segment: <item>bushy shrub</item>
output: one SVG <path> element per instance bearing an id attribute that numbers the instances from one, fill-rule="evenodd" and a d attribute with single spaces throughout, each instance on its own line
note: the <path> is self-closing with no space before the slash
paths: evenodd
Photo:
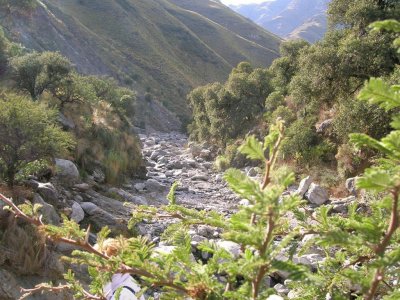
<path id="1" fill-rule="evenodd" d="M 228 158 L 224 155 L 219 155 L 216 159 L 214 165 L 217 171 L 224 171 L 230 167 L 230 162 Z"/>
<path id="2" fill-rule="evenodd" d="M 1 166 L 3 167 L 2 174 L 10 186 L 14 186 L 16 174 L 34 162 L 45 159 L 50 161 L 57 155 L 65 155 L 67 151 L 73 147 L 74 143 L 71 135 L 61 130 L 56 124 L 56 112 L 42 105 L 35 103 L 24 97 L 13 94 L 3 96 L 0 100 L 0 156 Z"/>

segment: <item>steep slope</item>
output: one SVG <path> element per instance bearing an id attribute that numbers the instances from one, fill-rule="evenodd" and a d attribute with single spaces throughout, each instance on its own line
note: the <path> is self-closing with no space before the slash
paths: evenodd
<path id="1" fill-rule="evenodd" d="M 302 38 L 310 42 L 314 42 L 322 37 L 325 32 L 327 27 L 326 16 L 326 11 L 329 0 L 270 0 L 260 4 L 247 4 L 231 6 L 234 10 L 252 20 L 264 28 L 284 38 Z"/>
<path id="2" fill-rule="evenodd" d="M 59 51 L 70 59 L 79 71 L 88 74 L 104 74 L 109 75 L 134 88 L 142 94 L 149 92 L 170 110 L 183 117 L 188 116 L 189 112 L 184 97 L 191 88 L 209 82 L 224 80 L 232 68 L 240 61 L 247 60 L 257 66 L 267 66 L 278 56 L 279 38 L 269 33 L 219 3 L 217 19 L 211 17 L 214 13 L 214 7 L 210 5 L 203 6 L 203 10 L 196 10 L 186 6 L 184 1 L 150 0 L 42 0 L 40 6 L 28 15 L 15 13 L 0 19 L 9 36 L 26 46 L 38 50 L 48 50 Z M 255 32 L 253 39 L 242 32 Z M 238 24 L 235 31 L 227 25 Z"/>

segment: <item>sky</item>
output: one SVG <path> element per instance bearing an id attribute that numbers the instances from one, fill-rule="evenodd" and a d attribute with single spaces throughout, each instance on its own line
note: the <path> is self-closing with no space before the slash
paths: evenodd
<path id="1" fill-rule="evenodd" d="M 259 3 L 266 2 L 266 0 L 222 0 L 220 1 L 227 5 L 235 5 L 242 4 Z"/>

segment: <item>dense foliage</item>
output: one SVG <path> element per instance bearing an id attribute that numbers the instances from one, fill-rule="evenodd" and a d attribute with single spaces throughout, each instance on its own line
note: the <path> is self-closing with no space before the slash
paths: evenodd
<path id="1" fill-rule="evenodd" d="M 15 176 L 30 164 L 42 160 L 47 160 L 51 161 L 56 155 L 65 155 L 69 149 L 73 147 L 73 139 L 71 135 L 65 132 L 59 127 L 55 125 L 56 117 L 56 111 L 47 108 L 43 105 L 39 105 L 24 97 L 13 94 L 2 95 L 0 99 L 0 137 L 1 141 L 0 152 L 0 175 L 4 175 L 9 185 L 13 186 L 15 182 Z"/>
<path id="2" fill-rule="evenodd" d="M 64 129 L 72 133 L 77 143 L 72 155 L 84 174 L 90 174 L 96 170 L 104 172 L 106 181 L 111 183 L 122 182 L 126 176 L 143 176 L 143 166 L 139 142 L 132 132 L 133 120 L 135 116 L 135 109 L 136 95 L 134 91 L 119 86 L 115 79 L 92 76 L 84 76 L 77 73 L 67 58 L 56 52 L 33 52 L 27 53 L 18 49 L 17 45 L 11 43 L 0 33 L 0 71 L 2 63 L 7 76 L 9 76 L 16 91 L 26 93 L 35 101 L 40 102 L 42 107 L 48 106 L 57 108 L 57 118 L 52 119 L 55 125 L 60 121 Z M 2 143 L 6 143 L 7 136 L 0 137 Z M 9 98 L 16 98 L 13 93 Z M 9 94 L 6 90 L 5 95 Z"/>
<path id="3" fill-rule="evenodd" d="M 299 166 L 324 165 L 329 167 L 337 165 L 341 174 L 354 175 L 361 170 L 360 166 L 365 166 L 368 160 L 375 152 L 364 153 L 362 162 L 347 169 L 342 169 L 349 158 L 341 150 L 349 147 L 348 135 L 353 132 L 365 133 L 377 138 L 381 138 L 390 131 L 390 119 L 391 111 L 387 112 L 375 105 L 356 101 L 355 96 L 368 78 L 382 76 L 393 82 L 399 82 L 399 56 L 392 42 L 397 34 L 387 31 L 370 31 L 367 25 L 376 20 L 400 18 L 400 5 L 398 1 L 379 1 L 373 0 L 351 1 L 334 0 L 330 2 L 328 11 L 331 28 L 322 40 L 311 45 L 304 41 L 289 41 L 281 44 L 281 58 L 275 60 L 269 69 L 263 71 L 265 75 L 262 89 L 252 87 L 259 97 L 264 97 L 264 107 L 254 105 L 248 91 L 249 84 L 236 85 L 234 95 L 244 95 L 241 108 L 232 110 L 237 97 L 226 97 L 226 93 L 219 92 L 225 87 L 230 85 L 237 71 L 233 71 L 228 81 L 223 85 L 216 84 L 196 89 L 188 96 L 193 108 L 194 120 L 190 129 L 192 138 L 203 141 L 212 139 L 224 146 L 235 143 L 232 139 L 242 138 L 253 128 L 261 134 L 265 132 L 256 126 L 265 118 L 271 125 L 278 116 L 285 120 L 288 128 L 287 137 L 283 144 L 282 154 L 284 159 L 296 161 Z M 219 103 L 213 106 L 207 103 Z M 260 89 L 265 93 L 257 93 Z"/>
<path id="4" fill-rule="evenodd" d="M 247 63 L 242 62 L 231 73 L 228 80 L 225 84 L 221 84 L 217 83 L 197 88 L 189 94 L 188 99 L 193 110 L 193 116 L 194 120 L 190 127 L 191 137 L 196 140 L 202 141 L 206 140 L 215 142 L 221 145 L 225 146 L 228 141 L 246 133 L 251 128 L 255 125 L 255 116 L 262 111 L 266 97 L 270 94 L 271 90 L 269 83 L 270 77 L 267 70 L 258 69 L 254 69 Z"/>

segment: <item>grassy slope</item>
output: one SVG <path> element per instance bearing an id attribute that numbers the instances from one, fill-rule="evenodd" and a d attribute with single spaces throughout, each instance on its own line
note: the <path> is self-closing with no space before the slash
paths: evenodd
<path id="1" fill-rule="evenodd" d="M 44 6 L 37 9 L 30 17 L 15 15 L 0 21 L 8 30 L 10 35 L 28 47 L 40 50 L 58 50 L 71 59 L 80 72 L 94 74 L 107 74 L 115 77 L 143 93 L 148 89 L 169 108 L 179 115 L 188 115 L 188 109 L 184 99 L 189 89 L 208 82 L 224 80 L 234 65 L 243 60 L 247 60 L 258 66 L 267 66 L 276 57 L 280 40 L 220 4 L 216 11 L 211 7 L 207 10 L 204 6 L 197 12 L 189 11 L 188 7 L 180 8 L 183 4 L 178 1 L 156 0 L 42 0 Z M 227 30 L 226 24 L 236 24 Z M 209 15 L 203 17 L 208 10 Z"/>

